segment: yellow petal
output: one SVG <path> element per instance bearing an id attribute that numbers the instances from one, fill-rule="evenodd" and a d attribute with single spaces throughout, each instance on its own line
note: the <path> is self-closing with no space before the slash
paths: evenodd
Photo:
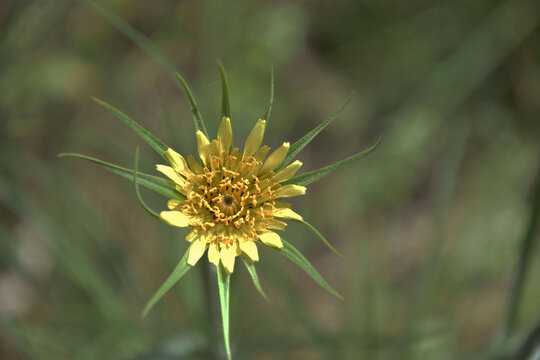
<path id="1" fill-rule="evenodd" d="M 284 208 L 280 209 L 277 209 L 273 214 L 275 217 L 285 219 L 299 220 L 301 221 L 303 219 L 302 216 L 296 213 L 292 210 L 288 208 Z"/>
<path id="2" fill-rule="evenodd" d="M 267 229 L 282 230 L 283 230 L 286 228 L 287 224 L 284 222 L 276 219 L 272 219 L 267 226 Z"/>
<path id="3" fill-rule="evenodd" d="M 280 183 L 289 179 L 299 170 L 303 163 L 297 160 L 292 163 L 283 169 L 278 172 L 273 178 L 276 183 Z"/>
<path id="4" fill-rule="evenodd" d="M 282 248 L 283 246 L 280 236 L 276 233 L 271 231 L 267 231 L 258 235 L 259 238 L 265 245 L 274 247 L 278 248 Z"/>
<path id="5" fill-rule="evenodd" d="M 203 167 L 196 161 L 194 157 L 191 154 L 187 156 L 187 161 L 190 168 L 195 174 L 199 174 L 203 172 Z"/>
<path id="6" fill-rule="evenodd" d="M 185 180 L 181 178 L 178 174 L 172 167 L 158 164 L 157 166 L 156 164 L 156 169 L 163 174 L 175 182 L 175 183 L 183 185 L 185 182 Z"/>
<path id="7" fill-rule="evenodd" d="M 252 261 L 258 261 L 259 259 L 256 243 L 254 241 L 250 240 L 240 240 L 239 243 L 241 251 L 247 255 Z"/>
<path id="8" fill-rule="evenodd" d="M 259 172 L 261 174 L 263 174 L 267 172 L 276 168 L 284 159 L 289 149 L 290 145 L 288 142 L 284 142 L 282 146 L 277 149 L 268 157 L 263 166 Z"/>
<path id="9" fill-rule="evenodd" d="M 253 156 L 257 161 L 261 161 L 262 162 L 267 155 L 270 149 L 271 148 L 265 145 L 261 147 L 253 154 Z"/>
<path id="10" fill-rule="evenodd" d="M 209 157 L 208 154 L 208 147 L 210 143 L 206 136 L 199 129 L 196 133 L 197 140 L 198 150 L 199 155 L 204 164 L 208 164 Z"/>
<path id="11" fill-rule="evenodd" d="M 174 199 L 172 199 L 167 202 L 167 205 L 170 210 L 171 208 L 171 210 L 176 208 L 181 205 L 183 201 Z"/>
<path id="12" fill-rule="evenodd" d="M 160 214 L 161 219 L 167 223 L 167 224 L 179 227 L 185 227 L 189 226 L 189 217 L 179 211 L 162 211 Z"/>
<path id="13" fill-rule="evenodd" d="M 251 131 L 246 141 L 243 154 L 243 158 L 253 155 L 261 145 L 264 134 L 265 129 L 266 121 L 262 119 L 259 119 Z"/>
<path id="14" fill-rule="evenodd" d="M 196 230 L 191 231 L 186 237 L 186 240 L 189 242 L 191 242 L 197 238 L 198 236 L 198 231 Z"/>
<path id="15" fill-rule="evenodd" d="M 186 195 L 186 190 L 185 185 L 186 187 L 187 183 L 186 181 L 185 183 L 181 185 L 177 184 L 175 187 L 176 191 L 180 192 L 182 194 Z"/>
<path id="16" fill-rule="evenodd" d="M 219 264 L 220 254 L 218 246 L 215 244 L 210 244 L 208 250 L 208 258 L 209 262 L 217 266 Z"/>
<path id="17" fill-rule="evenodd" d="M 228 274 L 229 274 L 233 273 L 234 269 L 235 259 L 237 254 L 237 250 L 236 245 L 232 245 L 227 248 L 222 248 L 220 252 L 220 258 L 223 265 Z"/>
<path id="18" fill-rule="evenodd" d="M 183 171 L 187 169 L 187 164 L 185 160 L 182 156 L 172 149 L 168 148 L 165 152 L 165 157 L 166 155 L 167 159 L 175 171 L 179 172 Z"/>
<path id="19" fill-rule="evenodd" d="M 292 197 L 301 195 L 305 194 L 306 190 L 306 187 L 292 184 L 291 184 L 280 187 L 276 192 L 276 198 L 287 197 Z"/>
<path id="20" fill-rule="evenodd" d="M 200 239 L 198 239 L 192 243 L 192 246 L 190 247 L 189 254 L 187 262 L 190 266 L 194 266 L 202 256 L 206 250 L 207 244 L 204 240 Z"/>
<path id="21" fill-rule="evenodd" d="M 228 153 L 233 141 L 232 127 L 231 124 L 230 118 L 224 116 L 221 120 L 218 131 L 218 139 L 221 143 L 224 150 Z"/>

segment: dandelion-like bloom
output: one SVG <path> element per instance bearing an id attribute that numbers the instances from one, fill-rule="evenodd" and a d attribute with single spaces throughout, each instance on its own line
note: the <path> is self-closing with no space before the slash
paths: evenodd
<path id="1" fill-rule="evenodd" d="M 186 240 L 192 243 L 187 261 L 189 265 L 194 266 L 208 248 L 208 260 L 218 267 L 219 261 L 230 275 L 234 270 L 235 258 L 243 253 L 253 261 L 259 261 L 257 246 L 258 242 L 271 247 L 283 248 L 280 236 L 273 230 L 284 230 L 287 224 L 281 220 L 288 219 L 303 219 L 291 209 L 291 205 L 279 199 L 305 194 L 305 186 L 290 184 L 281 186 L 281 183 L 291 178 L 303 164 L 299 161 L 295 161 L 278 172 L 274 171 L 283 161 L 289 149 L 289 142 L 285 143 L 269 155 L 270 148 L 266 145 L 261 147 L 266 121 L 261 119 L 256 124 L 248 136 L 243 151 L 232 147 L 232 129 L 229 117 L 223 117 L 219 126 L 217 139 L 210 141 L 200 130 L 196 132 L 200 164 L 191 154 L 186 159 L 170 148 L 165 153 L 171 166 L 157 165 L 158 170 L 176 183 L 176 190 L 185 196 L 185 200 L 168 200 L 169 211 L 161 211 L 160 218 L 171 225 L 190 228 L 191 232 L 187 235 Z"/>

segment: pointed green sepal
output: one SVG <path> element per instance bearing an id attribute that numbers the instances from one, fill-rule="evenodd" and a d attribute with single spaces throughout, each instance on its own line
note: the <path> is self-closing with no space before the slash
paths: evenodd
<path id="1" fill-rule="evenodd" d="M 191 246 L 190 246 L 180 261 L 172 272 L 162 285 L 154 294 L 143 309 L 142 313 L 143 318 L 170 288 L 184 276 L 191 267 L 191 266 L 187 264 L 188 257 Z"/>
<path id="2" fill-rule="evenodd" d="M 343 297 L 332 288 L 322 277 L 314 268 L 304 256 L 292 245 L 286 241 L 282 237 L 283 248 L 277 250 L 280 252 L 300 267 L 322 287 L 327 291 L 338 298 L 343 300 Z"/>
<path id="3" fill-rule="evenodd" d="M 230 275 L 226 271 L 221 263 L 217 267 L 217 277 L 219 292 L 221 312 L 222 314 L 222 322 L 224 339 L 225 347 L 227 355 L 228 360 L 231 360 L 231 355 L 229 335 L 229 309 L 230 279 Z"/>
<path id="4" fill-rule="evenodd" d="M 195 129 L 202 131 L 204 135 L 208 138 L 208 134 L 201 115 L 198 106 L 190 89 L 187 83 L 183 77 L 177 72 L 175 74 L 177 79 L 182 86 L 190 104 L 190 106 L 194 122 Z"/>
<path id="5" fill-rule="evenodd" d="M 222 98 L 221 117 L 226 117 L 231 118 L 230 102 L 229 93 L 229 88 L 227 76 L 224 68 L 220 60 L 218 59 L 217 61 L 220 73 L 221 82 L 222 86 Z"/>
<path id="6" fill-rule="evenodd" d="M 252 280 L 254 285 L 263 298 L 267 301 L 270 301 L 263 290 L 258 277 L 255 266 L 252 260 L 247 257 L 248 256 L 242 255 L 242 259 L 245 266 Z"/>
<path id="7" fill-rule="evenodd" d="M 343 104 L 329 117 L 319 125 L 313 129 L 300 139 L 291 145 L 287 154 L 283 161 L 275 170 L 276 173 L 282 169 L 290 163 L 302 149 L 310 143 L 321 131 L 341 113 L 348 104 L 354 94 L 354 90 Z"/>
<path id="8" fill-rule="evenodd" d="M 137 182 L 141 185 L 166 197 L 172 199 L 185 200 L 184 196 L 175 190 L 175 185 L 171 182 L 162 178 L 139 172 L 138 173 L 138 178 Z M 73 157 L 82 159 L 96 164 L 113 173 L 132 181 L 134 180 L 133 170 L 129 169 L 85 155 L 74 153 L 63 153 L 56 155 L 60 157 Z"/>
<path id="9" fill-rule="evenodd" d="M 122 121 L 144 140 L 159 154 L 166 160 L 165 152 L 169 147 L 151 133 L 125 114 L 111 105 L 97 98 L 93 98 L 94 102 L 95 101 L 106 109 L 119 119 Z"/>
<path id="10" fill-rule="evenodd" d="M 143 200 L 140 194 L 139 188 L 138 178 L 138 174 L 139 152 L 139 148 L 137 147 L 135 156 L 135 160 L 133 176 L 134 187 L 137 199 L 142 208 L 150 215 L 155 218 L 159 220 L 161 220 L 161 219 L 158 213 L 152 210 Z"/>
<path id="11" fill-rule="evenodd" d="M 268 121 L 271 113 L 272 105 L 273 107 L 274 95 L 274 70 L 272 66 L 271 69 L 271 74 L 270 93 L 270 97 L 268 107 L 264 117 L 262 118 Z"/>
<path id="12" fill-rule="evenodd" d="M 309 172 L 292 178 L 281 184 L 283 185 L 290 184 L 294 184 L 304 186 L 308 185 L 321 178 L 328 175 L 333 172 L 345 166 L 349 165 L 366 156 L 377 148 L 383 138 L 381 136 L 374 145 L 367 149 L 361 152 L 351 156 L 338 162 L 314 171 Z"/>
<path id="13" fill-rule="evenodd" d="M 303 220 L 298 220 L 294 219 L 293 221 L 297 221 L 305 226 L 323 242 L 330 250 L 343 259 L 345 259 L 345 255 L 344 257 L 338 250 L 334 248 L 324 236 L 313 226 L 309 223 Z"/>

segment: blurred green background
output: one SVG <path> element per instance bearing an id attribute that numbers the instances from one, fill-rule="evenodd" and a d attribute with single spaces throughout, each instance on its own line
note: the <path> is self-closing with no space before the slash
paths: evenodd
<path id="1" fill-rule="evenodd" d="M 221 88 L 215 58 L 220 58 L 229 74 L 233 124 L 238 145 L 267 107 L 271 65 L 276 71 L 276 94 L 265 143 L 274 148 L 286 140 L 295 141 L 334 112 L 354 89 L 356 93 L 349 107 L 298 156 L 311 171 L 369 147 L 382 134 L 384 142 L 367 158 L 311 185 L 306 196 L 294 199 L 294 207 L 348 257 L 343 261 L 297 224 L 289 224 L 287 237 L 346 299 L 335 300 L 293 264 L 271 250 L 262 251 L 257 271 L 270 298 L 269 304 L 257 294 L 245 269 L 238 263 L 232 280 L 231 339 L 235 359 L 508 359 L 540 321 L 540 255 L 534 230 L 534 190 L 538 185 L 540 142 L 540 3 L 536 0 L 454 0 L 170 1 L 101 0 L 101 4 L 150 39 L 191 84 L 211 135 L 218 127 Z M 127 128 L 90 99 L 94 95 L 120 108 L 182 154 L 195 153 L 194 130 L 188 103 L 168 71 L 120 31 L 91 1 L 1 0 L 0 5 L 0 359 L 208 359 L 208 346 L 222 348 L 217 305 L 207 314 L 200 266 L 189 272 L 144 320 L 139 314 L 147 300 L 161 284 L 187 248 L 183 231 L 155 222 L 138 206 L 131 183 L 81 160 L 55 157 L 60 152 L 79 152 L 132 168 L 135 147 L 141 145 L 141 170 L 152 174 L 158 157 Z M 166 199 L 144 190 L 143 195 L 154 209 L 164 208 Z M 519 266 L 528 270 L 520 292 L 513 286 Z M 515 319 L 511 314 L 510 298 L 518 299 Z"/>

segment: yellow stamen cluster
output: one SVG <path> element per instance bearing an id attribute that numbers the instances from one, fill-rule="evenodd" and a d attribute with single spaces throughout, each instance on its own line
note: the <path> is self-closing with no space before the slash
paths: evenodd
<path id="1" fill-rule="evenodd" d="M 197 131 L 198 153 L 202 163 L 197 162 L 190 154 L 186 160 L 172 149 L 165 151 L 171 167 L 157 164 L 157 169 L 175 182 L 177 191 L 185 196 L 187 200 L 169 200 L 168 205 L 170 211 L 163 211 L 160 215 L 163 220 L 171 225 L 192 228 L 192 232 L 185 238 L 192 243 L 187 262 L 193 267 L 208 248 L 208 260 L 217 266 L 221 262 L 228 273 L 233 273 L 235 257 L 244 253 L 253 261 L 259 261 L 256 243 L 259 241 L 266 245 L 279 248 L 283 246 L 279 235 L 271 230 L 283 230 L 286 225 L 283 219 L 301 219 L 301 216 L 292 211 L 289 204 L 278 201 L 277 199 L 305 194 L 306 187 L 280 184 L 292 177 L 302 164 L 297 160 L 275 174 L 274 169 L 281 164 L 289 148 L 289 143 L 285 143 L 267 157 L 270 147 L 261 146 L 266 122 L 260 119 L 249 135 L 242 153 L 236 148 L 232 149 L 232 130 L 229 118 L 223 117 L 218 132 L 218 138 L 210 142 L 201 131 Z"/>

